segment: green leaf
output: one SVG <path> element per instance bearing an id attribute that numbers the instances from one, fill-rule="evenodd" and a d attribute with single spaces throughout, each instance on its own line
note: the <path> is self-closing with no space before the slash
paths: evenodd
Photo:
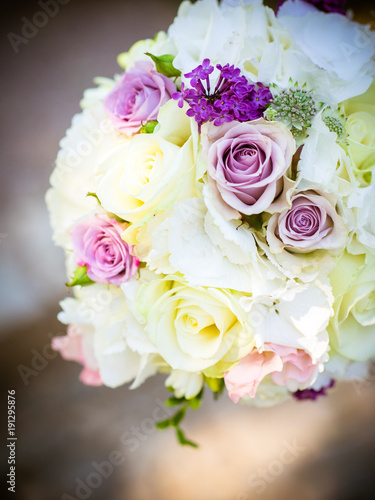
<path id="1" fill-rule="evenodd" d="M 156 423 L 155 426 L 159 429 L 164 429 L 171 426 L 176 427 L 177 427 L 184 417 L 186 412 L 187 406 L 185 406 L 179 410 L 175 415 L 170 418 L 167 419 Z"/>
<path id="2" fill-rule="evenodd" d="M 155 427 L 162 430 L 163 429 L 167 428 L 173 425 L 170 419 L 168 419 L 158 422 L 155 423 Z"/>
<path id="3" fill-rule="evenodd" d="M 178 405 L 186 403 L 185 398 L 183 398 L 171 397 L 166 400 L 165 403 L 166 406 L 169 407 L 177 406 Z"/>
<path id="4" fill-rule="evenodd" d="M 154 132 L 154 130 L 158 123 L 158 121 L 154 120 L 149 120 L 151 121 L 147 121 L 144 125 L 142 123 L 141 129 L 140 127 L 139 133 L 149 134 Z"/>
<path id="5" fill-rule="evenodd" d="M 242 220 L 248 224 L 250 228 L 255 230 L 258 231 L 262 229 L 263 223 L 262 215 L 260 214 L 248 215 L 242 214 Z"/>
<path id="6" fill-rule="evenodd" d="M 190 446 L 194 448 L 199 448 L 198 444 L 192 441 L 191 441 L 185 437 L 184 433 L 181 428 L 177 427 L 176 428 L 176 432 L 177 438 L 180 444 Z"/>
<path id="7" fill-rule="evenodd" d="M 148 52 L 144 53 L 151 58 L 155 64 L 157 71 L 162 74 L 170 78 L 174 77 L 178 77 L 181 75 L 181 71 L 177 70 L 173 65 L 173 61 L 175 56 L 167 54 L 160 56 L 156 56 Z"/>
<path id="8" fill-rule="evenodd" d="M 223 390 L 225 385 L 224 383 L 224 379 L 222 378 L 217 378 L 205 377 L 205 381 L 209 388 L 215 393 L 221 393 Z"/>
<path id="9" fill-rule="evenodd" d="M 192 409 L 196 410 L 200 407 L 203 395 L 203 387 L 202 389 L 198 395 L 191 399 L 187 400 L 186 400 L 188 404 Z"/>
<path id="10" fill-rule="evenodd" d="M 187 407 L 185 406 L 179 410 L 170 420 L 172 425 L 176 427 L 180 424 L 184 417 L 186 412 Z"/>
<path id="11" fill-rule="evenodd" d="M 95 283 L 88 277 L 87 272 L 87 266 L 78 266 L 75 271 L 71 282 L 66 284 L 67 287 L 72 287 L 78 285 L 84 286 L 89 285 Z"/>

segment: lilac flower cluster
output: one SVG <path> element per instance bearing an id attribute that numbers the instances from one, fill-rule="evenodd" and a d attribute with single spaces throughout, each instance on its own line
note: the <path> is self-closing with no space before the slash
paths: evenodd
<path id="1" fill-rule="evenodd" d="M 266 105 L 272 100 L 272 95 L 268 88 L 261 84 L 250 84 L 245 76 L 241 75 L 240 69 L 228 64 L 224 66 L 217 64 L 216 68 L 221 72 L 213 92 L 211 89 L 210 76 L 214 70 L 209 59 L 204 59 L 203 63 L 184 76 L 190 79 L 191 88 L 186 88 L 182 82 L 181 91 L 172 94 L 172 98 L 178 101 L 179 107 L 183 107 L 184 101 L 188 103 L 190 108 L 187 112 L 188 117 L 194 117 L 200 129 L 201 125 L 208 121 L 213 121 L 214 125 L 218 126 L 225 122 L 237 121 L 242 122 L 254 120 L 262 116 Z"/>
<path id="2" fill-rule="evenodd" d="M 316 7 L 318 9 L 325 12 L 330 13 L 337 13 L 345 15 L 346 14 L 345 5 L 347 2 L 347 0 L 303 0 L 304 2 L 309 3 Z M 284 0 L 279 3 L 277 8 L 279 9 L 280 7 L 287 0 Z"/>
<path id="3" fill-rule="evenodd" d="M 326 393 L 327 389 L 331 388 L 335 385 L 335 381 L 332 379 L 327 387 L 323 387 L 319 390 L 310 389 L 300 390 L 295 391 L 297 392 L 292 393 L 294 398 L 298 400 L 304 400 L 308 399 L 311 400 L 315 400 L 322 396 L 326 396 Z"/>

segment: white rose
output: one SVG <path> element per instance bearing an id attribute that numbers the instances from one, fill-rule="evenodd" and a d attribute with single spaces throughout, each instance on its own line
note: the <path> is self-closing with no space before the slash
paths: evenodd
<path id="1" fill-rule="evenodd" d="M 363 187 L 373 183 L 373 173 L 375 165 L 375 79 L 366 93 L 346 101 L 342 103 L 342 108 L 347 118 L 345 129 L 347 134 L 348 152 L 352 161 L 354 174 L 357 182 L 359 186 Z"/>
<path id="2" fill-rule="evenodd" d="M 344 253 L 329 277 L 335 298 L 334 307 L 334 314 L 329 327 L 330 339 L 335 351 L 353 361 L 366 361 L 375 356 L 375 256 L 353 255 Z"/>
<path id="3" fill-rule="evenodd" d="M 244 320 L 244 314 L 238 304 L 237 295 L 226 290 L 188 286 L 180 277 L 168 276 L 163 279 L 153 281 L 142 286 L 136 298 L 135 306 L 144 319 L 148 335 L 160 354 L 173 369 L 194 373 L 202 371 L 209 377 L 222 377 L 224 370 L 228 369 L 237 361 L 250 352 L 254 345 L 251 327 Z"/>
<path id="4" fill-rule="evenodd" d="M 175 101 L 170 100 L 160 109 L 158 118 L 160 126 L 157 132 L 152 134 L 140 134 L 135 136 L 129 141 L 119 146 L 112 151 L 101 164 L 98 169 L 99 184 L 97 191 L 98 198 L 105 209 L 130 222 L 138 222 L 146 216 L 151 218 L 153 214 L 166 209 L 178 199 L 195 195 L 195 170 L 197 139 L 196 124 L 186 116 L 185 109 L 180 109 Z"/>

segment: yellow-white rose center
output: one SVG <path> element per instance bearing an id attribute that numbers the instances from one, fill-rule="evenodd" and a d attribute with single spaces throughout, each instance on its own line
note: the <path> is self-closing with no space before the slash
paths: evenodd
<path id="1" fill-rule="evenodd" d="M 375 323 L 375 291 L 372 291 L 369 295 L 361 298 L 354 306 L 351 311 L 352 314 L 356 320 L 363 326 L 367 326 Z"/>
<path id="2" fill-rule="evenodd" d="M 228 330 L 238 321 L 235 315 L 228 309 L 220 304 L 207 303 L 204 308 L 186 299 L 180 299 L 176 305 L 174 320 L 175 333 L 177 342 L 181 350 L 186 354 L 194 358 L 209 358 L 215 355 L 222 344 L 223 338 Z"/>
<path id="3" fill-rule="evenodd" d="M 368 113 L 361 111 L 352 114 L 348 119 L 346 126 L 346 130 L 348 134 L 350 139 L 357 142 L 369 147 L 375 147 L 375 118 Z"/>
<path id="4" fill-rule="evenodd" d="M 141 202 L 146 202 L 153 194 L 150 188 L 151 184 L 157 183 L 161 180 L 163 172 L 163 153 L 161 150 L 159 142 L 156 140 L 147 144 L 147 150 L 144 144 L 136 144 L 135 147 L 130 147 L 128 157 L 125 162 L 123 174 L 121 178 L 121 188 L 123 192 L 129 196 L 135 197 Z"/>

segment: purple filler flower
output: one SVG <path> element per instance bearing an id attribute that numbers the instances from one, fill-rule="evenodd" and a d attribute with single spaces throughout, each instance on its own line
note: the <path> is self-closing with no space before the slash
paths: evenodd
<path id="1" fill-rule="evenodd" d="M 82 266 L 87 266 L 87 273 L 90 279 L 96 282 L 118 286 L 133 277 L 137 273 L 139 262 L 138 258 L 131 254 L 133 248 L 120 238 L 124 228 L 116 219 L 112 219 L 105 215 L 97 215 L 95 218 L 76 224 L 71 231 L 73 250 L 77 265 Z"/>
<path id="2" fill-rule="evenodd" d="M 319 390 L 310 389 L 300 390 L 295 391 L 297 392 L 292 393 L 293 397 L 298 400 L 315 400 L 322 396 L 326 396 L 327 394 L 326 393 L 327 389 L 331 388 L 335 385 L 335 381 L 332 379 L 329 384 L 328 386 L 323 387 Z"/>
<path id="3" fill-rule="evenodd" d="M 176 86 L 170 79 L 154 70 L 152 62 L 146 61 L 139 61 L 128 71 L 127 71 L 113 89 L 104 100 L 104 105 L 115 126 L 118 130 L 126 135 L 130 136 L 138 132 L 142 125 L 148 121 L 157 119 L 159 108 L 167 102 L 176 90 Z"/>
<path id="4" fill-rule="evenodd" d="M 257 119 L 262 116 L 266 105 L 273 99 L 269 89 L 261 84 L 250 84 L 245 76 L 241 75 L 240 69 L 228 64 L 224 66 L 217 64 L 216 68 L 221 72 L 213 92 L 211 89 L 210 76 L 214 69 L 209 59 L 205 59 L 200 65 L 184 76 L 190 79 L 191 88 L 187 88 L 182 84 L 181 91 L 173 93 L 172 98 L 178 101 L 178 105 L 182 108 L 184 100 L 191 107 L 187 112 L 187 116 L 194 117 L 200 129 L 203 123 L 211 121 L 218 127 L 226 122 L 236 121 L 243 122 Z"/>

